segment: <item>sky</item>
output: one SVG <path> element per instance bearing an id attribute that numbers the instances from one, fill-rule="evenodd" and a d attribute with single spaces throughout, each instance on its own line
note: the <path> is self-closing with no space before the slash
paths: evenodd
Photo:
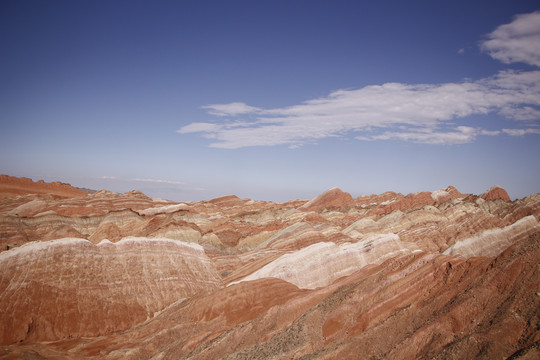
<path id="1" fill-rule="evenodd" d="M 0 3 L 0 174 L 71 183 L 75 186 L 124 192 L 136 189 L 150 196 L 179 201 L 205 200 L 228 194 L 250 199 L 280 201 L 311 198 L 334 186 L 357 196 L 394 191 L 404 193 L 439 190 L 451 184 L 464 193 L 480 194 L 495 184 L 504 187 L 513 199 L 540 192 L 540 6 L 536 0 L 490 1 L 322 1 L 310 0 L 236 1 L 4 0 Z"/>

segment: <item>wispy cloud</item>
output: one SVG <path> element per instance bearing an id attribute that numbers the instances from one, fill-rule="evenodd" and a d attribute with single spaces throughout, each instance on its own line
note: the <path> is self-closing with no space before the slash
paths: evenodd
<path id="1" fill-rule="evenodd" d="M 210 114 L 218 116 L 227 116 L 243 114 L 247 113 L 251 113 L 259 111 L 260 109 L 246 104 L 242 102 L 233 102 L 235 103 L 223 104 L 215 104 L 203 106 L 203 108 L 208 109 Z"/>
<path id="2" fill-rule="evenodd" d="M 459 126 L 449 131 L 443 132 L 430 129 L 425 129 L 415 132 L 385 132 L 380 135 L 376 135 L 365 138 L 359 137 L 360 140 L 388 140 L 392 139 L 415 142 L 417 143 L 436 144 L 452 144 L 450 145 L 467 143 L 473 141 L 477 135 L 481 134 L 481 130 L 466 126 Z"/>
<path id="3" fill-rule="evenodd" d="M 130 180 L 133 180 L 131 181 L 143 182 L 158 183 L 163 184 L 180 185 L 184 185 L 185 183 L 177 181 L 166 180 L 158 179 L 137 178 L 136 178 Z"/>
<path id="4" fill-rule="evenodd" d="M 179 133 L 199 133 L 206 138 L 213 139 L 211 147 L 232 149 L 250 146 L 269 146 L 286 144 L 293 148 L 328 137 L 353 137 L 359 140 L 399 140 L 431 144 L 461 144 L 474 141 L 479 136 L 494 136 L 503 133 L 510 135 L 516 134 L 502 130 L 488 130 L 472 126 L 456 126 L 455 120 L 464 120 L 471 115 L 495 113 L 530 127 L 540 118 L 540 71 L 517 71 L 507 70 L 490 77 L 474 81 L 438 84 L 413 84 L 391 83 L 334 91 L 327 96 L 306 101 L 300 104 L 283 108 L 263 109 L 238 102 L 227 104 L 216 104 L 205 106 L 211 115 L 219 116 L 218 122 L 202 122 L 192 123 L 179 129 Z M 518 16 L 512 23 L 500 26 L 481 45 L 490 55 L 505 62 L 522 61 L 540 66 L 540 45 L 539 36 L 540 12 Z M 523 134 L 537 133 L 535 129 L 526 128 Z"/>
<path id="5" fill-rule="evenodd" d="M 503 129 L 502 131 L 507 134 L 513 136 L 523 136 L 527 134 L 540 134 L 540 129 L 530 128 L 526 129 Z"/>
<path id="6" fill-rule="evenodd" d="M 179 185 L 185 185 L 185 183 L 184 182 L 168 180 L 161 179 L 141 178 L 133 178 L 129 179 L 125 178 L 118 178 L 115 176 L 102 176 L 98 179 L 107 180 L 112 180 L 124 182 L 137 182 L 156 183 L 160 184 Z"/>
<path id="7" fill-rule="evenodd" d="M 513 71 L 504 71 L 492 77 L 473 82 L 451 83 L 435 85 L 427 84 L 412 85 L 397 83 L 369 86 L 355 90 L 337 90 L 326 97 L 310 100 L 295 106 L 257 111 L 258 118 L 250 122 L 237 117 L 231 122 L 224 121 L 220 124 L 208 123 L 192 123 L 180 129 L 180 133 L 202 132 L 206 137 L 216 140 L 209 146 L 221 148 L 237 148 L 249 146 L 269 146 L 283 144 L 298 146 L 311 141 L 328 137 L 344 136 L 352 132 L 358 139 L 367 140 L 398 139 L 433 144 L 458 144 L 473 141 L 477 135 L 487 135 L 481 128 L 470 132 L 464 127 L 442 132 L 447 122 L 473 115 L 494 112 L 514 120 L 534 120 L 539 118 L 540 94 L 540 71 L 519 72 Z M 380 135 L 381 130 L 389 131 Z"/>
<path id="8" fill-rule="evenodd" d="M 532 13 L 517 15 L 511 23 L 502 25 L 498 27 L 491 33 L 487 35 L 487 39 L 481 43 L 481 48 L 494 58 L 506 63 L 522 62 L 540 67 L 540 10 Z"/>

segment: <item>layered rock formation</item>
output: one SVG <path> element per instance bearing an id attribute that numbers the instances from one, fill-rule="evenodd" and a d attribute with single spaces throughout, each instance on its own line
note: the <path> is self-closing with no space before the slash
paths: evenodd
<path id="1" fill-rule="evenodd" d="M 331 189 L 330 189 L 322 194 L 304 204 L 300 208 L 304 210 L 311 210 L 334 209 L 347 209 L 354 205 L 354 201 L 351 195 L 342 191 L 342 190 L 336 187 Z"/>
<path id="2" fill-rule="evenodd" d="M 354 243 L 344 243 L 337 245 L 332 242 L 319 242 L 291 253 L 285 254 L 239 281 L 249 281 L 262 278 L 277 278 L 285 280 L 301 288 L 312 289 L 329 285 L 341 277 L 349 275 L 359 269 L 370 264 L 380 264 L 386 259 L 413 252 L 420 251 L 414 243 L 402 243 L 396 234 L 379 234 L 368 236 Z"/>
<path id="3" fill-rule="evenodd" d="M 0 327 L 1 357 L 142 359 L 147 358 L 179 359 L 250 358 L 382 358 L 389 359 L 440 358 L 532 358 L 539 354 L 540 327 L 540 194 L 511 202 L 505 190 L 495 186 L 480 196 L 461 193 L 452 186 L 438 190 L 405 195 L 391 192 L 355 198 L 336 187 L 309 201 L 298 200 L 282 203 L 255 201 L 230 195 L 208 201 L 179 203 L 151 199 L 137 191 L 121 194 L 105 191 L 68 197 L 69 184 L 52 185 L 50 193 L 42 192 L 48 185 L 39 183 L 41 190 L 31 194 L 28 179 L 21 180 L 27 191 L 0 196 Z M 16 179 L 9 177 L 11 188 L 21 188 Z"/>
<path id="4" fill-rule="evenodd" d="M 204 253 L 202 247 L 168 239 L 126 238 L 116 243 L 105 240 L 97 245 L 83 239 L 66 238 L 57 240 L 28 243 L 22 246 L 0 254 L 0 302 L 5 305 L 0 309 L 0 323 L 4 326 L 0 341 L 5 344 L 23 341 L 47 341 L 68 338 L 76 338 L 105 335 L 128 329 L 150 318 L 171 304 L 198 294 L 213 292 L 222 287 L 222 281 L 213 263 Z"/>
<path id="5" fill-rule="evenodd" d="M 504 201 L 510 201 L 510 198 L 508 194 L 504 189 L 497 185 L 495 185 L 481 195 L 480 197 L 485 200 L 495 200 L 500 199 Z"/>
<path id="6" fill-rule="evenodd" d="M 42 180 L 35 182 L 28 178 L 21 178 L 4 175 L 0 175 L 0 199 L 10 198 L 28 194 L 45 194 L 68 198 L 83 196 L 88 192 L 81 189 L 73 187 L 69 184 L 58 182 L 47 183 Z"/>

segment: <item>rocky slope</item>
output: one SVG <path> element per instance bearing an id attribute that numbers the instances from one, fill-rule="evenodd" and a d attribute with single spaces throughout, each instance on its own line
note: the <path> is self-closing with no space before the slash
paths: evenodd
<path id="1" fill-rule="evenodd" d="M 269 358 L 350 358 L 401 359 L 534 358 L 540 355 L 540 265 L 540 193 L 512 202 L 503 188 L 495 186 L 481 195 L 461 194 L 455 187 L 406 195 L 391 192 L 355 198 L 335 187 L 311 200 L 276 203 L 249 200 L 230 195 L 208 201 L 177 203 L 154 200 L 137 191 L 121 194 L 105 191 L 68 196 L 70 185 L 60 184 L 65 193 L 33 191 L 27 179 L 9 178 L 13 187 L 27 190 L 0 196 L 0 303 L 0 358 L 162 358 L 166 359 Z M 43 190 L 50 185 L 38 182 Z"/>
<path id="2" fill-rule="evenodd" d="M 115 243 L 105 240 L 96 246 L 87 240 L 65 238 L 57 240 L 41 242 L 31 242 L 0 255 L 0 267 L 4 270 L 0 275 L 0 287 L 3 291 L 1 297 L 4 305 L 0 310 L 0 321 L 4 329 L 0 339 L 1 343 L 38 340 L 56 340 L 60 338 L 76 338 L 109 334 L 126 330 L 146 320 L 173 303 L 203 293 L 214 292 L 222 287 L 222 281 L 213 263 L 205 254 L 201 246 L 167 239 L 127 238 Z"/>
<path id="3" fill-rule="evenodd" d="M 0 175 L 0 199 L 16 197 L 21 195 L 32 194 L 46 194 L 58 197 L 70 198 L 73 197 L 83 196 L 89 191 L 73 187 L 69 184 L 58 182 L 47 183 L 42 180 L 35 182 L 28 178 L 21 178 L 4 175 Z"/>

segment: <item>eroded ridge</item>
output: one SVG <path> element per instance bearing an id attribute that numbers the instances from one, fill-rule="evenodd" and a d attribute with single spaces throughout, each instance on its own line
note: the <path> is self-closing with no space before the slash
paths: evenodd
<path id="1" fill-rule="evenodd" d="M 278 203 L 243 199 L 230 195 L 206 201 L 180 203 L 150 198 L 136 190 L 120 195 L 105 190 L 76 196 L 27 191 L 31 186 L 23 179 L 22 194 L 9 194 L 0 198 L 0 314 L 2 354 L 11 357 L 138 359 L 145 358 L 181 359 L 238 358 L 356 358 L 401 359 L 424 358 L 534 358 L 538 356 L 540 294 L 540 193 L 512 202 L 504 189 L 496 185 L 479 196 L 462 193 L 454 187 L 405 195 L 392 192 L 355 198 L 335 187 L 312 199 Z M 53 191 L 71 191 L 68 184 L 51 185 Z"/>

